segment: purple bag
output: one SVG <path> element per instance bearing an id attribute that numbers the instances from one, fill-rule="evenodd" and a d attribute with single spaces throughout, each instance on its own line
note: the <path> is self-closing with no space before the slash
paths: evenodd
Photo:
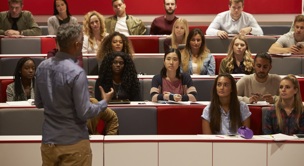
<path id="1" fill-rule="evenodd" d="M 238 129 L 238 134 L 242 137 L 246 139 L 251 139 L 253 136 L 253 131 L 245 126 L 243 126 Z"/>

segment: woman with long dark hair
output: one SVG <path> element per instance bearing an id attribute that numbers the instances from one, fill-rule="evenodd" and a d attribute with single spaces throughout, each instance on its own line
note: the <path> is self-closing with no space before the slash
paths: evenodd
<path id="1" fill-rule="evenodd" d="M 8 85 L 7 89 L 6 90 L 7 97 L 7 101 L 24 101 L 30 99 L 34 99 L 34 92 L 35 74 L 36 66 L 34 60 L 29 57 L 23 57 L 18 61 L 15 69 L 14 78 L 14 82 Z"/>
<path id="2" fill-rule="evenodd" d="M 220 74 L 215 80 L 213 87 L 211 103 L 204 108 L 202 116 L 203 120 L 202 121 L 203 134 L 236 134 L 239 127 L 243 126 L 250 127 L 250 117 L 251 113 L 248 107 L 245 103 L 238 100 L 237 94 L 236 83 L 233 77 L 229 74 Z"/>
<path id="3" fill-rule="evenodd" d="M 66 0 L 54 0 L 53 6 L 54 8 L 53 16 L 49 17 L 47 23 L 48 27 L 48 31 L 49 35 L 56 35 L 57 33 L 57 31 L 60 25 L 65 24 L 77 24 L 78 22 L 76 18 L 72 16 L 71 15 L 69 11 L 68 4 Z"/>
<path id="4" fill-rule="evenodd" d="M 193 85 L 192 79 L 188 73 L 181 73 L 180 71 L 181 57 L 180 51 L 178 49 L 174 49 L 170 48 L 165 54 L 164 59 L 164 65 L 162 69 L 161 70 L 160 74 L 154 76 L 152 80 L 152 86 L 150 92 L 153 103 L 159 100 L 186 101 L 196 101 L 196 96 L 197 92 L 195 87 Z"/>

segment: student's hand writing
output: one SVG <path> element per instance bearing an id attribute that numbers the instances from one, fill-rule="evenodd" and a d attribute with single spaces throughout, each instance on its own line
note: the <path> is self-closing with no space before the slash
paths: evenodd
<path id="1" fill-rule="evenodd" d="M 274 102 L 274 100 L 271 94 L 266 94 L 261 97 L 267 102 L 271 104 L 275 103 Z"/>
<path id="2" fill-rule="evenodd" d="M 105 101 L 106 99 L 107 104 L 112 98 L 114 93 L 114 91 L 112 87 L 108 93 L 105 93 L 103 88 L 100 86 L 99 87 L 100 91 L 102 96 L 101 96 Z"/>
<path id="3" fill-rule="evenodd" d="M 256 93 L 252 93 L 252 95 L 249 99 L 249 103 L 251 104 L 256 103 L 258 102 L 261 95 L 262 94 Z"/>

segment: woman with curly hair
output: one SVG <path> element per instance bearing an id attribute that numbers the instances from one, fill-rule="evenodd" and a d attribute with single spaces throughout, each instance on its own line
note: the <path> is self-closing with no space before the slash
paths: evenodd
<path id="1" fill-rule="evenodd" d="M 104 39 L 99 46 L 99 48 L 97 52 L 97 63 L 98 63 L 91 73 L 88 74 L 93 75 L 98 75 L 100 66 L 102 61 L 105 56 L 113 52 L 123 52 L 128 54 L 132 59 L 134 52 L 133 47 L 131 41 L 123 34 L 119 32 L 113 32 L 104 38 Z"/>
<path id="2" fill-rule="evenodd" d="M 35 74 L 36 66 L 34 60 L 29 57 L 23 57 L 18 61 L 15 69 L 14 78 L 14 82 L 8 85 L 7 89 L 6 90 L 7 97 L 7 101 L 24 101 L 30 99 L 34 99 L 34 92 Z"/>
<path id="3" fill-rule="evenodd" d="M 242 35 L 236 35 L 232 40 L 229 46 L 228 53 L 227 57 L 226 57 L 221 61 L 219 73 L 239 74 L 240 73 L 247 74 L 251 74 L 254 72 L 253 67 L 253 60 L 248 44 L 246 37 Z"/>
<path id="4" fill-rule="evenodd" d="M 114 90 L 114 95 L 112 100 L 123 100 L 138 101 L 142 100 L 141 97 L 141 92 L 139 80 L 137 77 L 137 72 L 133 61 L 130 55 L 126 53 L 122 52 L 112 52 L 107 55 L 104 58 L 101 65 L 98 78 L 95 85 L 95 97 L 97 100 L 101 100 L 101 96 L 99 86 L 102 86 L 107 93 L 112 87 Z"/>
<path id="5" fill-rule="evenodd" d="M 209 50 L 206 46 L 205 37 L 201 29 L 196 28 L 192 30 L 191 30 L 188 35 L 185 48 L 181 51 L 182 57 L 182 72 L 186 72 L 190 74 L 191 75 L 214 75 L 215 73 L 215 60 L 213 56 L 214 55 L 211 55 Z"/>
<path id="6" fill-rule="evenodd" d="M 98 49 L 98 47 L 103 40 L 108 34 L 106 31 L 105 25 L 104 18 L 101 14 L 96 11 L 90 11 L 84 16 L 83 27 L 84 37 L 83 44 L 82 53 L 88 54 L 92 53 L 96 53 Z"/>
<path id="7" fill-rule="evenodd" d="M 107 36 L 101 44 L 97 53 L 97 59 L 101 62 L 106 55 L 113 52 L 119 52 L 117 51 L 123 52 L 133 57 L 134 51 L 131 41 L 123 34 L 119 32 L 115 32 Z"/>
<path id="8" fill-rule="evenodd" d="M 225 73 L 219 75 L 215 80 L 213 87 L 212 94 L 212 98 L 210 104 L 205 107 L 202 114 L 202 124 L 203 134 L 221 134 L 226 135 L 233 134 L 237 134 L 237 129 L 242 126 L 250 127 L 250 119 L 251 113 L 248 106 L 243 102 L 238 100 L 237 93 L 237 89 L 235 79 L 229 74 Z"/>

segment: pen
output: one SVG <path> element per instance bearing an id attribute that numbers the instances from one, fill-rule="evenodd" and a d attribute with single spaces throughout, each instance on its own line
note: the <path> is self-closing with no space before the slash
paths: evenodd
<path id="1" fill-rule="evenodd" d="M 216 137 L 221 138 L 225 138 L 225 137 L 218 135 L 216 135 Z"/>

